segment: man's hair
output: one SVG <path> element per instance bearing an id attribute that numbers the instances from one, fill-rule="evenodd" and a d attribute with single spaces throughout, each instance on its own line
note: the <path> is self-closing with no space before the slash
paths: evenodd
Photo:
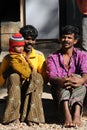
<path id="1" fill-rule="evenodd" d="M 25 25 L 24 27 L 20 28 L 20 29 L 19 33 L 20 32 L 24 38 L 25 39 L 30 36 L 33 38 L 31 39 L 36 39 L 37 35 L 38 37 L 38 32 L 36 28 L 34 26 L 30 25 Z"/>
<path id="2" fill-rule="evenodd" d="M 63 27 L 62 28 L 60 33 L 60 37 L 64 36 L 62 35 L 72 34 L 73 32 L 75 39 L 79 39 L 80 37 L 80 35 L 79 28 L 71 25 L 67 25 Z"/>

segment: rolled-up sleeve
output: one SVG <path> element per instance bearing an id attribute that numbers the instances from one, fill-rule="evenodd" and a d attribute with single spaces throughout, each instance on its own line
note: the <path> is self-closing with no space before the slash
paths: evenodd
<path id="1" fill-rule="evenodd" d="M 53 57 L 52 56 L 51 54 L 49 57 L 48 55 L 47 61 L 47 65 L 46 72 L 50 81 L 52 79 L 56 76 L 57 76 L 57 71 L 55 61 Z"/>
<path id="2" fill-rule="evenodd" d="M 80 66 L 80 72 L 81 74 L 86 73 L 87 75 L 87 54 L 85 53 L 84 52 L 80 58 L 80 62 L 79 60 L 80 64 L 79 62 Z"/>

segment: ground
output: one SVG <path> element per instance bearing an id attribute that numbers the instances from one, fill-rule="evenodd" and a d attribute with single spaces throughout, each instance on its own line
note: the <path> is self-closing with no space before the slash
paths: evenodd
<path id="1" fill-rule="evenodd" d="M 27 124 L 25 123 L 18 123 L 20 124 L 11 123 L 8 125 L 2 125 L 0 122 L 0 130 L 77 130 L 75 129 L 80 130 L 86 130 L 87 128 L 87 123 L 86 110 L 84 111 L 82 119 L 82 126 L 78 128 L 79 127 L 73 128 L 66 128 L 62 127 L 62 118 L 61 114 L 58 113 L 56 105 L 54 104 L 52 96 L 51 97 L 50 87 L 46 86 L 45 88 L 44 86 L 44 89 L 42 97 L 43 106 L 44 110 L 45 118 L 46 121 L 45 124 L 36 125 L 32 126 L 27 126 Z M 0 88 L 0 120 L 3 115 L 4 108 L 5 104 L 5 98 L 7 95 L 7 90 L 6 88 L 2 88 L 1 90 Z"/>

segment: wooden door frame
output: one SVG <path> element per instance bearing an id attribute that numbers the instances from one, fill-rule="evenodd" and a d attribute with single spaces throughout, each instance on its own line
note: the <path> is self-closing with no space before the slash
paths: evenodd
<path id="1" fill-rule="evenodd" d="M 20 0 L 20 20 L 21 26 L 24 26 L 25 24 L 25 0 Z"/>

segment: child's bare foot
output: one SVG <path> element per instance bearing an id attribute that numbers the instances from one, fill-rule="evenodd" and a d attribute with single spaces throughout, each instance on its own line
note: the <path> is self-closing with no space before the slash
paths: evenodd
<path id="1" fill-rule="evenodd" d="M 73 122 L 74 126 L 81 126 L 81 116 L 74 115 L 74 117 Z"/>

